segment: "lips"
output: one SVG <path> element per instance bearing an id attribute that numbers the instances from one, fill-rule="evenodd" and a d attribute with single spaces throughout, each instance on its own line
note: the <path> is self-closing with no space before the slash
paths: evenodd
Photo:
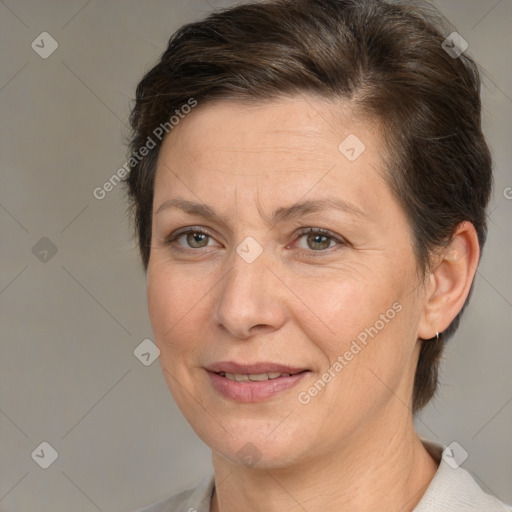
<path id="1" fill-rule="evenodd" d="M 293 387 L 301 381 L 309 371 L 308 369 L 273 363 L 264 362 L 246 365 L 233 362 L 219 362 L 206 367 L 210 381 L 214 389 L 225 397 L 238 402 L 253 403 L 268 400 Z"/>

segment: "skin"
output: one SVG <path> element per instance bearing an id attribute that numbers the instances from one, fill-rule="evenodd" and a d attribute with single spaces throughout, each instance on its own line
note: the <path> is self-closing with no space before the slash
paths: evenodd
<path id="1" fill-rule="evenodd" d="M 151 253 L 147 275 L 148 309 L 164 375 L 175 401 L 199 437 L 211 448 L 217 488 L 212 503 L 212 511 L 366 511 L 413 510 L 436 472 L 437 466 L 415 433 L 410 405 L 420 341 L 443 331 L 461 308 L 468 293 L 479 257 L 477 236 L 471 223 L 461 223 L 449 248 L 436 257 L 435 270 L 422 281 L 418 275 L 407 218 L 382 177 L 384 146 L 375 123 L 360 119 L 348 108 L 311 97 L 294 97 L 257 105 L 225 100 L 196 108 L 167 136 L 160 151 L 155 182 Z M 239 403 L 220 395 L 212 386 L 204 366 L 218 361 L 275 362 L 311 370 L 297 386 L 261 403 Z M 397 302 L 403 307 L 306 406 L 298 401 L 298 393 L 310 388 L 363 331 L 372 325 Z M 359 216 L 340 210 L 326 209 L 276 223 L 269 222 L 273 211 L 303 201 L 329 197 L 341 198 L 364 212 Z M 177 198 L 208 205 L 223 218 L 221 222 L 172 208 L 159 209 L 166 201 Z M 355 134 L 367 147 L 352 163 L 337 148 L 349 134 Z M 248 235 L 255 239 L 264 252 L 249 264 L 235 250 Z M 201 228 L 208 232 L 209 238 L 177 237 L 171 246 L 164 241 L 179 230 Z M 333 233 L 331 238 L 301 235 L 300 228 L 323 228 Z M 254 461 L 245 464 L 237 454 L 248 443 Z"/>

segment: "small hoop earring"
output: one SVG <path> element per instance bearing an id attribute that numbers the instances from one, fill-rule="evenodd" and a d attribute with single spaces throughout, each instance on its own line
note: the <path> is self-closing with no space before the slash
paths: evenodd
<path id="1" fill-rule="evenodd" d="M 440 334 L 443 334 L 436 331 L 435 334 L 436 334 L 435 337 L 434 337 L 427 339 L 419 338 L 423 341 L 427 341 L 431 342 L 435 341 L 436 342 L 440 340 Z"/>

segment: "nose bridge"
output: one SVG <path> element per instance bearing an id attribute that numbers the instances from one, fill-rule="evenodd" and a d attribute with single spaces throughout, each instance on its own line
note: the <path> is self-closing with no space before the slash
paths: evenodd
<path id="1" fill-rule="evenodd" d="M 252 327 L 259 326 L 265 326 L 270 329 L 278 329 L 285 320 L 285 306 L 283 302 L 283 297 L 278 288 L 278 281 L 270 269 L 271 263 L 271 256 L 253 237 L 247 237 L 235 249 L 229 262 L 230 268 L 223 280 L 218 297 L 216 311 L 217 321 L 238 338 L 246 338 L 250 336 Z"/>

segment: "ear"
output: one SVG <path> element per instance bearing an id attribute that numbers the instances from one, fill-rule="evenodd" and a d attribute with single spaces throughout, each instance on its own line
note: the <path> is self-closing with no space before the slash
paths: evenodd
<path id="1" fill-rule="evenodd" d="M 429 339 L 436 336 L 436 331 L 440 333 L 446 329 L 462 308 L 469 293 L 477 268 L 480 256 L 480 250 L 477 233 L 472 223 L 466 221 L 459 224 L 449 245 L 438 257 L 436 266 L 427 280 L 425 303 L 418 329 L 418 338 Z"/>

